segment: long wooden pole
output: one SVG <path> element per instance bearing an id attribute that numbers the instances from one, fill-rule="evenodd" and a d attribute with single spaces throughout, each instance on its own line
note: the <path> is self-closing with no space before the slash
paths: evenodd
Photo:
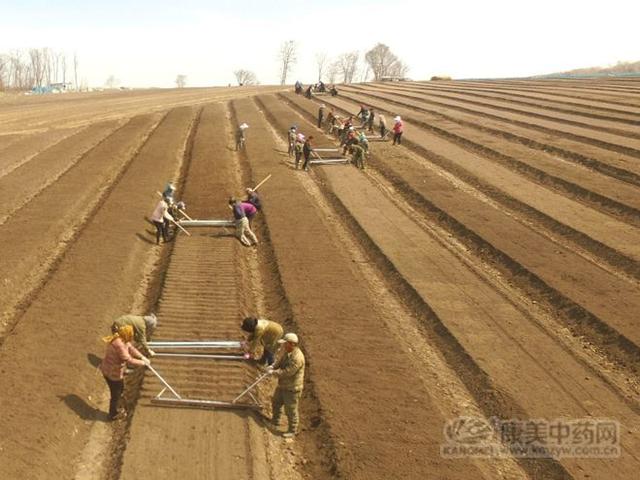
<path id="1" fill-rule="evenodd" d="M 272 174 L 270 174 L 266 177 L 251 190 L 255 191 L 267 181 L 271 178 Z"/>
<path id="2" fill-rule="evenodd" d="M 191 236 L 191 234 L 178 223 L 174 220 L 171 220 L 171 222 L 186 234 L 189 236 Z"/>

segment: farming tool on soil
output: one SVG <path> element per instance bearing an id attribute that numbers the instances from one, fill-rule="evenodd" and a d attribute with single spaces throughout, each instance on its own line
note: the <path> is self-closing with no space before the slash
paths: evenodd
<path id="1" fill-rule="evenodd" d="M 328 157 L 323 157 L 316 152 L 338 152 L 341 150 L 338 148 L 317 148 L 312 150 L 312 154 L 316 157 L 316 160 L 310 160 L 309 163 L 312 164 L 321 164 L 325 165 L 338 164 L 346 164 L 350 162 L 350 159 L 342 156 Z"/>
<path id="2" fill-rule="evenodd" d="M 193 219 L 189 217 L 184 212 L 180 211 L 187 219 L 183 219 L 178 222 L 180 228 L 188 234 L 183 227 L 221 227 L 225 229 L 228 227 L 233 229 L 235 226 L 235 221 L 231 220 L 223 220 L 217 219 L 203 220 Z M 270 174 L 262 180 L 256 186 L 251 189 L 255 192 L 271 178 L 272 174 Z"/>
<path id="3" fill-rule="evenodd" d="M 195 407 L 210 409 L 223 408 L 254 409 L 260 410 L 262 406 L 252 392 L 255 387 L 268 377 L 269 373 L 263 373 L 252 383 L 230 401 L 186 398 L 182 396 L 152 367 L 148 366 L 150 370 L 160 381 L 165 387 L 150 401 L 155 405 Z M 241 361 L 249 361 L 244 355 L 232 354 L 222 354 L 192 353 L 196 351 L 215 349 L 221 349 L 230 350 L 242 348 L 242 343 L 238 341 L 214 340 L 206 340 L 202 341 L 161 341 L 149 342 L 149 346 L 156 351 L 155 357 L 168 357 L 186 359 L 224 360 Z M 165 352 L 161 350 L 189 350 L 189 353 Z M 251 401 L 239 401 L 247 396 Z M 173 396 L 165 396 L 167 389 Z"/>

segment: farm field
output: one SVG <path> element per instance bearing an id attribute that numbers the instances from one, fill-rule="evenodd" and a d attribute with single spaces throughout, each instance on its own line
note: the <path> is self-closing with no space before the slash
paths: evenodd
<path id="1" fill-rule="evenodd" d="M 132 91 L 0 98 L 0 242 L 0 478 L 111 480 L 150 477 L 244 479 L 632 479 L 640 468 L 640 145 L 640 80 L 500 80 L 368 83 L 339 86 L 339 95 L 306 98 L 280 86 Z M 240 322 L 249 313 L 275 320 L 298 334 L 308 363 L 301 409 L 302 429 L 294 441 L 284 439 L 267 426 L 274 381 L 262 382 L 255 394 L 263 411 L 161 407 L 151 401 L 164 387 L 151 372 L 137 370 L 127 376 L 125 400 L 129 413 L 126 419 L 107 423 L 108 389 L 97 368 L 105 349 L 101 338 L 118 315 L 155 311 L 160 321 L 153 340 L 241 339 Z M 619 423 L 618 457 L 451 458 L 441 455 L 446 426 L 458 417 L 553 420 L 601 419 Z M 294 124 L 320 148 L 338 148 L 339 140 L 315 123 L 320 104 L 342 116 L 355 115 L 363 104 L 388 120 L 400 114 L 406 126 L 401 145 L 371 140 L 366 170 L 349 165 L 313 165 L 309 173 L 296 169 L 287 152 L 287 130 Z M 191 218 L 230 219 L 227 199 L 270 176 L 260 191 L 264 207 L 252 226 L 260 242 L 257 247 L 243 247 L 230 229 L 195 228 L 158 247 L 148 218 L 166 181 L 174 179 Z M 260 374 L 251 363 L 156 357 L 151 363 L 176 389 L 196 398 L 231 400 Z M 242 121 L 248 124 L 246 148 L 236 152 L 233 132 Z"/>

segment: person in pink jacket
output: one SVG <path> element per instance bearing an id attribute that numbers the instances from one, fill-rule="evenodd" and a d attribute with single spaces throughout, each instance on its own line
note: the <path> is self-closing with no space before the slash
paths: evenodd
<path id="1" fill-rule="evenodd" d="M 168 242 L 168 234 L 167 222 L 164 220 L 172 221 L 174 220 L 169 211 L 169 205 L 164 196 L 159 201 L 151 217 L 152 222 L 156 228 L 156 244 L 159 244 L 160 237 L 162 236 L 164 243 Z"/>
<path id="2" fill-rule="evenodd" d="M 394 133 L 393 144 L 394 145 L 398 144 L 399 146 L 401 143 L 401 139 L 403 132 L 403 124 L 402 120 L 400 116 L 396 116 L 394 119 L 394 123 L 393 130 Z"/>
<path id="3" fill-rule="evenodd" d="M 134 331 L 132 325 L 121 325 L 113 335 L 103 337 L 103 341 L 107 344 L 105 355 L 100 365 L 100 369 L 110 390 L 111 395 L 108 418 L 112 420 L 116 419 L 119 415 L 118 404 L 124 390 L 124 372 L 127 364 L 133 366 L 145 366 L 150 365 L 149 359 L 143 356 L 131 343 L 134 337 Z"/>

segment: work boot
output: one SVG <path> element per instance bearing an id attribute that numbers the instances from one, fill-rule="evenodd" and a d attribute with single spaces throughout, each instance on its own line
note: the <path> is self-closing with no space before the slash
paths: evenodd
<path id="1" fill-rule="evenodd" d="M 288 439 L 293 438 L 296 436 L 296 432 L 290 430 L 288 431 L 282 435 L 283 438 Z"/>

